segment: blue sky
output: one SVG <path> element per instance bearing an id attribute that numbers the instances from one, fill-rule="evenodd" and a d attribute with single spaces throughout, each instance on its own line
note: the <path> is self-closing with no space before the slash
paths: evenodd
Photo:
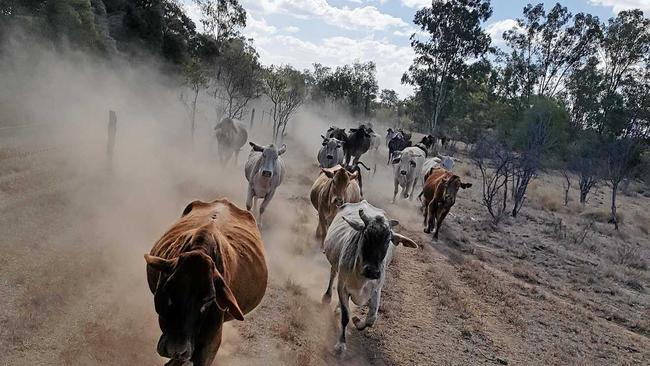
<path id="1" fill-rule="evenodd" d="M 395 89 L 402 97 L 410 94 L 412 90 L 409 86 L 399 84 L 401 76 L 411 63 L 413 55 L 409 45 L 409 37 L 416 29 L 412 22 L 413 16 L 420 7 L 430 4 L 430 0 L 239 0 L 247 10 L 248 20 L 244 34 L 252 38 L 264 64 L 290 64 L 300 69 L 308 68 L 315 62 L 334 67 L 359 60 L 364 61 L 373 60 L 377 65 L 377 77 L 381 88 Z M 560 2 L 569 8 L 572 13 L 587 12 L 606 20 L 623 9 L 640 8 L 650 15 L 650 0 L 565 0 Z M 514 19 L 521 16 L 523 7 L 531 1 L 513 0 L 492 0 L 493 16 L 484 24 L 495 45 L 502 44 L 501 34 L 514 25 Z M 182 0 L 188 13 L 197 23 L 200 16 L 191 0 Z M 558 1 L 544 1 L 548 10 Z"/>

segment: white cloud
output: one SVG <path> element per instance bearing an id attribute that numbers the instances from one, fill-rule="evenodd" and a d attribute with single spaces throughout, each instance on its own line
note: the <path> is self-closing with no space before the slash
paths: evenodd
<path id="1" fill-rule="evenodd" d="M 277 31 L 276 27 L 268 24 L 264 18 L 260 18 L 259 20 L 255 19 L 249 12 L 247 15 L 246 32 L 256 34 L 262 33 L 271 34 Z"/>
<path id="2" fill-rule="evenodd" d="M 300 19 L 319 19 L 327 24 L 346 29 L 355 30 L 361 29 L 382 30 L 392 27 L 404 27 L 409 26 L 402 19 L 382 12 L 373 6 L 347 7 L 336 7 L 331 5 L 325 0 L 244 0 L 245 6 L 258 9 L 266 13 L 272 14 L 276 13 L 288 15 Z"/>
<path id="3" fill-rule="evenodd" d="M 283 28 L 283 32 L 284 31 L 288 33 L 296 33 L 300 31 L 300 28 L 299 28 L 295 26 L 287 26 Z"/>
<path id="4" fill-rule="evenodd" d="M 412 93 L 412 88 L 406 85 L 402 85 L 400 81 L 402 75 L 410 65 L 414 56 L 412 49 L 408 46 L 399 46 L 383 40 L 377 40 L 373 38 L 355 39 L 344 37 L 330 37 L 317 42 L 305 41 L 290 35 L 272 35 L 265 37 L 257 37 L 254 42 L 264 64 L 289 64 L 300 69 L 311 68 L 311 64 L 316 62 L 333 67 L 353 63 L 356 59 L 363 62 L 371 60 L 375 62 L 377 67 L 377 78 L 381 88 L 388 88 L 396 90 L 402 97 Z"/>
<path id="5" fill-rule="evenodd" d="M 404 6 L 412 8 L 421 8 L 431 6 L 432 2 L 432 0 L 401 0 L 401 2 Z"/>
<path id="6" fill-rule="evenodd" d="M 503 36 L 504 32 L 513 28 L 517 28 L 517 24 L 516 20 L 512 19 L 505 19 L 491 23 L 486 26 L 486 31 L 490 36 L 494 45 L 501 45 L 505 43 Z"/>
<path id="7" fill-rule="evenodd" d="M 614 14 L 624 10 L 635 9 L 640 9 L 646 12 L 650 12 L 650 0 L 589 0 L 594 5 L 609 7 L 613 8 Z"/>

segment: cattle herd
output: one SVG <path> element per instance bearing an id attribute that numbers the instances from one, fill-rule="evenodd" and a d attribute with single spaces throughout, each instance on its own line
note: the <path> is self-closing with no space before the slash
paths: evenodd
<path id="1" fill-rule="evenodd" d="M 156 351 L 170 360 L 166 365 L 211 365 L 221 344 L 223 323 L 233 319 L 241 320 L 260 303 L 266 290 L 268 273 L 261 233 L 262 216 L 286 174 L 286 168 L 282 156 L 287 150 L 286 144 L 278 148 L 273 144 L 261 146 L 249 141 L 251 150 L 243 172 L 248 183 L 245 211 L 224 197 L 210 202 L 194 201 L 187 205 L 178 221 L 169 228 L 146 255 L 147 277 L 162 333 Z M 418 248 L 414 241 L 394 230 L 398 222 L 389 218 L 386 212 L 363 198 L 361 166 L 369 170 L 359 159 L 370 150 L 377 151 L 382 139 L 368 123 L 347 130 L 333 126 L 322 136 L 322 145 L 317 155 L 320 171 L 311 188 L 310 200 L 319 217 L 315 235 L 331 267 L 327 288 L 322 298 L 323 304 L 329 304 L 335 279 L 341 324 L 335 349 L 340 356 L 346 349 L 346 328 L 350 319 L 349 299 L 358 306 L 368 305 L 369 309 L 364 320 L 352 316 L 353 325 L 359 330 L 372 326 L 377 317 L 387 266 L 391 261 L 395 245 Z M 439 227 L 454 204 L 458 190 L 472 187 L 451 172 L 454 162 L 452 158 L 435 154 L 436 138 L 430 135 L 423 137 L 420 142 L 412 145 L 410 133 L 388 128 L 385 141 L 389 151 L 388 162 L 393 165 L 394 187 L 393 203 L 401 187 L 401 196 L 412 200 L 416 187 L 420 186 L 421 211 L 424 217 L 424 231 L 429 234 L 435 226 L 434 238 L 438 237 Z M 220 160 L 226 164 L 234 155 L 235 161 L 248 136 L 245 127 L 240 122 L 225 118 L 215 128 Z M 255 204 L 259 198 L 263 200 L 258 211 Z"/>

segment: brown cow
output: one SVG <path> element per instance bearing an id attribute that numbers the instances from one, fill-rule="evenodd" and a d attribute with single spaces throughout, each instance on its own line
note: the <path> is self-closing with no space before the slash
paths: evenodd
<path id="1" fill-rule="evenodd" d="M 459 188 L 465 189 L 471 187 L 472 183 L 462 183 L 460 177 L 441 168 L 432 168 L 428 174 L 427 178 L 420 196 L 424 195 L 424 199 L 422 207 L 424 218 L 425 233 L 430 233 L 433 228 L 435 220 L 436 228 L 433 236 L 437 239 L 440 227 L 446 216 L 455 202 L 456 196 Z"/>
<path id="2" fill-rule="evenodd" d="M 327 169 L 321 169 L 321 173 L 312 185 L 310 197 L 313 206 L 318 212 L 319 218 L 319 222 L 316 233 L 316 238 L 322 241 L 324 238 L 328 228 L 337 212 L 338 207 L 345 203 L 353 203 L 361 201 L 360 188 L 358 182 L 359 172 L 350 173 L 340 165 L 336 165 L 335 167 Z"/>
<path id="3" fill-rule="evenodd" d="M 206 366 L 212 364 L 221 343 L 223 323 L 232 319 L 243 320 L 243 316 L 255 308 L 263 298 L 267 283 L 267 270 L 262 239 L 253 216 L 247 211 L 239 208 L 226 199 L 218 199 L 209 203 L 195 200 L 185 208 L 180 219 L 157 241 L 149 254 L 145 254 L 148 284 L 154 296 L 155 309 L 158 314 L 162 333 L 156 349 L 160 355 L 171 359 L 166 365 L 181 365 L 191 362 L 195 366 Z"/>

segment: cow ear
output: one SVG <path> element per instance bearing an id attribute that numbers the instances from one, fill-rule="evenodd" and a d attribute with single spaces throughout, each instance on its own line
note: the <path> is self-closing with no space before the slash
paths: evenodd
<path id="1" fill-rule="evenodd" d="M 393 237 L 393 244 L 396 245 L 401 244 L 406 247 L 415 248 L 419 248 L 418 244 L 414 242 L 414 241 L 407 237 L 395 232 L 392 233 Z"/>
<path id="2" fill-rule="evenodd" d="M 354 180 L 359 178 L 359 172 L 357 171 L 352 172 L 354 173 L 347 172 L 348 176 L 350 180 Z"/>
<path id="3" fill-rule="evenodd" d="M 365 229 L 365 225 L 356 221 L 352 220 L 349 219 L 344 216 L 342 216 L 342 219 L 351 226 L 354 230 L 358 231 L 362 231 Z"/>
<path id="4" fill-rule="evenodd" d="M 263 152 L 263 147 L 262 147 L 258 145 L 253 142 L 249 142 L 250 146 L 252 147 L 253 151 L 259 152 Z"/>
<path id="5" fill-rule="evenodd" d="M 178 261 L 177 258 L 173 259 L 166 259 L 159 257 L 146 254 L 145 253 L 144 257 L 147 264 L 148 265 L 157 270 L 166 274 L 171 274 L 174 270 Z"/>
<path id="6" fill-rule="evenodd" d="M 461 183 L 460 186 L 462 189 L 466 189 L 471 187 L 472 185 L 472 183 Z"/>
<path id="7" fill-rule="evenodd" d="M 283 144 L 281 148 L 278 151 L 278 155 L 281 155 L 285 153 L 287 148 L 286 145 L 287 144 Z"/>
<path id="8" fill-rule="evenodd" d="M 391 228 L 396 226 L 399 225 L 399 221 L 397 220 L 391 219 L 389 222 L 389 224 Z"/>
<path id="9" fill-rule="evenodd" d="M 392 164 L 397 164 L 401 161 L 401 157 L 397 157 L 392 160 Z"/>
<path id="10" fill-rule="evenodd" d="M 220 310 L 227 312 L 235 319 L 242 321 L 244 320 L 244 315 L 240 308 L 234 295 L 231 290 L 225 282 L 223 278 L 215 267 L 214 273 L 215 299 L 217 305 Z"/>
<path id="11" fill-rule="evenodd" d="M 321 168 L 321 172 L 327 176 L 327 177 L 331 179 L 332 178 L 333 178 L 335 173 L 330 170 L 328 170 Z"/>

